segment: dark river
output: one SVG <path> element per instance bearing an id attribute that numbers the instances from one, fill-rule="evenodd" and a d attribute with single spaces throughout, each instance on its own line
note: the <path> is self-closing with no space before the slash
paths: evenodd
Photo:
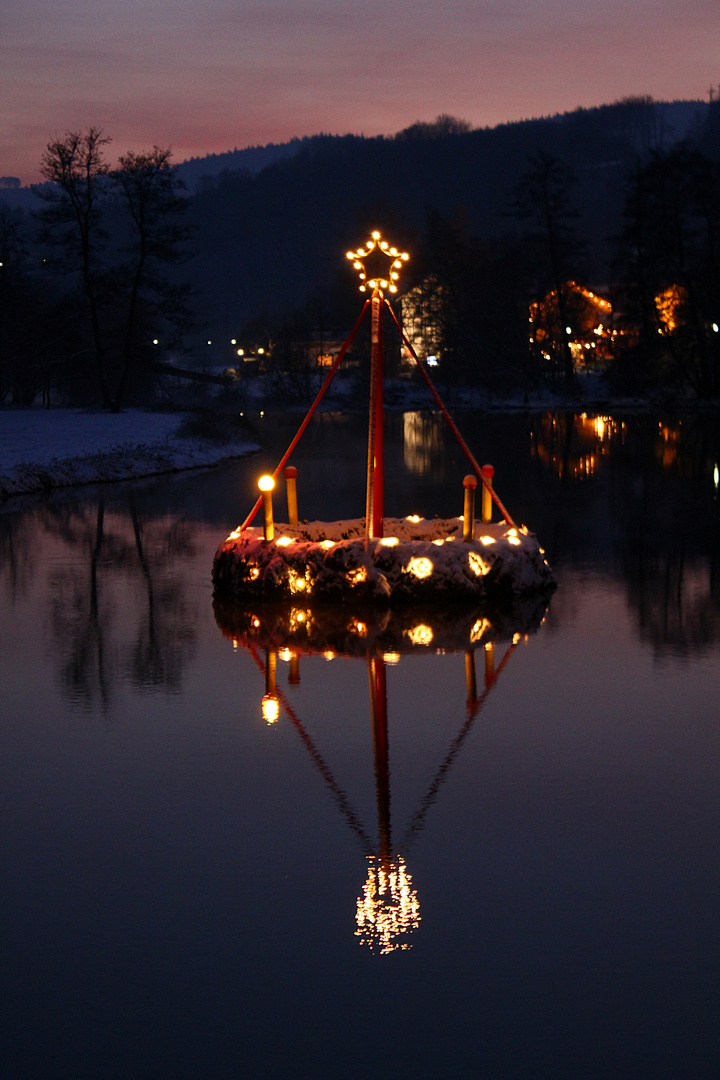
<path id="1" fill-rule="evenodd" d="M 270 658 L 215 621 L 210 574 L 214 549 L 255 502 L 257 475 L 277 462 L 299 420 L 267 415 L 259 422 L 265 453 L 215 470 L 7 503 L 0 511 L 1 927 L 0 1075 L 12 1080 L 233 1080 L 237 1078 L 486 1078 L 490 1080 L 696 1080 L 720 1076 L 720 421 L 702 416 L 459 415 L 457 419 L 480 462 L 494 463 L 496 489 L 514 517 L 537 533 L 559 582 L 541 625 L 465 652 L 437 649 L 431 624 L 414 652 L 379 657 L 277 654 L 278 721 L 262 716 Z M 407 412 L 386 419 L 386 514 L 462 514 L 464 459 L 436 415 Z M 311 425 L 295 456 L 301 518 L 337 518 L 364 514 L 365 420 L 327 415 Z"/>

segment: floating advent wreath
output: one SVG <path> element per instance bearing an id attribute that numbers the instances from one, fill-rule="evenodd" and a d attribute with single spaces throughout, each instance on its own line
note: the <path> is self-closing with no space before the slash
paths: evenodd
<path id="1" fill-rule="evenodd" d="M 244 602 L 286 601 L 306 604 L 334 602 L 383 605 L 460 601 L 506 607 L 533 593 L 549 593 L 555 586 L 553 575 L 535 536 L 524 526 L 516 525 L 494 489 L 492 466 L 479 466 L 449 413 L 383 292 L 396 292 L 400 271 L 410 257 L 373 232 L 364 246 L 346 254 L 359 274 L 361 292 L 372 290 L 351 333 L 339 351 L 313 403 L 273 474 L 259 478 L 260 496 L 244 522 L 220 546 L 214 559 L 213 576 L 216 601 L 240 600 Z M 383 314 L 387 311 L 432 396 L 474 471 L 464 478 L 464 515 L 452 519 L 390 518 L 384 516 L 383 399 Z M 298 523 L 295 467 L 286 464 L 353 341 L 368 310 L 371 318 L 371 357 L 366 500 L 365 517 L 342 521 Z M 272 492 L 282 472 L 287 488 L 288 524 L 274 524 Z M 479 482 L 482 494 L 482 520 L 475 519 L 475 493 Z M 251 524 L 262 505 L 264 525 L 255 527 Z M 494 508 L 502 521 L 492 522 Z"/>

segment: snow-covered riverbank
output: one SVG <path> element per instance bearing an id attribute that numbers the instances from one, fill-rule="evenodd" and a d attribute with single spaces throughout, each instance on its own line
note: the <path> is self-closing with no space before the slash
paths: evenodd
<path id="1" fill-rule="evenodd" d="M 204 437 L 195 433 L 185 414 L 132 410 L 111 414 L 104 412 L 74 409 L 29 410 L 0 410 L 0 501 L 14 495 L 73 485 L 129 479 L 211 465 L 252 452 L 258 447 L 248 438 L 236 435 L 228 440 Z"/>

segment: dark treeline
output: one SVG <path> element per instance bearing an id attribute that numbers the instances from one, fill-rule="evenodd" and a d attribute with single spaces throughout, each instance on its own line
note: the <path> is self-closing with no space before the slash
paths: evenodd
<path id="1" fill-rule="evenodd" d="M 376 228 L 413 254 L 405 281 L 406 313 L 432 321 L 442 380 L 501 392 L 540 386 L 576 391 L 579 352 L 590 333 L 600 334 L 594 367 L 613 393 L 720 394 L 720 175 L 720 102 L 661 105 L 643 97 L 552 118 L 477 130 L 450 117 L 413 125 L 394 137 L 322 136 L 297 141 L 263 168 L 217 168 L 242 158 L 243 151 L 207 158 L 207 176 L 198 160 L 173 168 L 167 151 L 125 155 L 112 170 L 105 163 L 103 136 L 93 191 L 81 166 L 70 188 L 57 167 L 58 143 L 49 145 L 42 171 L 51 184 L 38 189 L 39 211 L 31 214 L 0 202 L 0 401 L 25 404 L 38 400 L 98 401 L 111 408 L 151 395 L 159 359 L 174 359 L 191 368 L 231 366 L 236 351 L 230 342 L 260 351 L 265 369 L 300 371 L 315 362 L 302 343 L 343 337 L 359 309 L 356 281 L 343 255 Z M 590 326 L 587 296 L 604 296 L 612 306 L 612 330 Z M 299 395 L 310 390 L 312 378 L 296 378 Z M 183 172 L 195 190 L 182 192 Z"/>
<path id="2" fill-rule="evenodd" d="M 96 127 L 83 132 L 70 132 L 48 144 L 40 168 L 48 183 L 36 190 L 39 206 L 26 221 L 19 212 L 0 207 L 0 400 L 29 406 L 38 398 L 97 404 L 116 411 L 129 398 L 142 401 L 153 394 L 156 335 L 162 330 L 169 343 L 190 327 L 189 288 L 167 272 L 187 259 L 190 230 L 184 220 L 187 205 L 167 148 L 121 155 L 112 170 L 106 159 L 107 137 Z"/>

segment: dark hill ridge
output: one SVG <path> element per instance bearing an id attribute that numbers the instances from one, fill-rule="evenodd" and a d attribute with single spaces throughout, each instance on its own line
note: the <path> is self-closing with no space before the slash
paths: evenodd
<path id="1" fill-rule="evenodd" d="M 502 236 L 517 227 L 506 211 L 509 196 L 527 166 L 528 156 L 542 150 L 570 164 L 578 177 L 576 197 L 581 229 L 594 252 L 594 280 L 601 280 L 606 272 L 606 240 L 618 230 L 627 176 L 638 161 L 687 137 L 703 148 L 709 139 L 710 108 L 702 102 L 654 103 L 644 98 L 540 119 L 434 137 L 318 136 L 302 141 L 293 155 L 271 163 L 255 175 L 229 170 L 205 181 L 194 199 L 194 212 L 202 244 L 195 264 L 197 280 L 203 283 L 202 303 L 207 317 L 221 332 L 232 331 L 245 319 L 265 312 L 268 318 L 326 292 L 342 271 L 343 251 L 362 240 L 366 229 L 380 226 L 402 244 L 416 246 L 429 210 L 462 217 L 471 231 L 482 237 Z"/>
<path id="2" fill-rule="evenodd" d="M 458 217 L 474 235 L 488 239 L 517 231 L 517 222 L 507 214 L 508 199 L 527 166 L 528 156 L 542 150 L 571 165 L 578 179 L 575 191 L 580 230 L 590 244 L 593 280 L 605 280 L 608 238 L 618 231 L 627 177 L 636 164 L 654 151 L 688 139 L 707 153 L 720 156 L 720 104 L 699 101 L 660 103 L 640 98 L 554 116 L 476 129 L 445 116 L 432 123 L 417 123 L 394 136 L 320 135 L 195 158 L 177 166 L 190 194 L 197 255 L 177 271 L 196 289 L 198 312 L 214 335 L 236 336 L 245 321 L 262 316 L 267 323 L 313 299 L 325 297 L 346 271 L 343 253 L 363 239 L 368 229 L 379 226 L 398 243 L 417 251 L 429 212 Z M 0 189 L 0 203 L 25 211 L 39 205 L 30 188 Z"/>
<path id="3" fill-rule="evenodd" d="M 511 132 L 522 141 L 533 128 L 545 130 L 550 123 L 566 128 L 584 124 L 605 126 L 606 121 L 623 129 L 636 153 L 642 153 L 658 145 L 666 146 L 689 136 L 696 136 L 707 122 L 708 104 L 700 100 L 690 101 L 658 102 L 640 98 L 588 109 L 581 109 L 544 118 L 523 120 L 499 125 L 494 128 L 480 128 L 444 137 L 448 139 L 483 137 L 491 133 Z M 275 164 L 294 157 L 318 143 L 338 142 L 348 138 L 363 142 L 428 141 L 427 130 L 435 128 L 435 124 L 417 123 L 393 136 L 368 138 L 361 136 L 334 136 L 322 134 L 294 138 L 285 143 L 271 143 L 186 159 L 177 165 L 179 174 L 190 191 L 194 191 L 199 182 L 207 178 L 216 178 L 225 172 L 241 172 L 254 176 Z M 17 186 L 14 177 L 7 177 L 9 184 L 0 183 L 0 204 L 29 209 L 36 205 L 31 187 Z"/>
<path id="4" fill-rule="evenodd" d="M 178 172 L 189 190 L 194 190 L 198 184 L 208 177 L 216 176 L 224 171 L 244 171 L 251 175 L 255 175 L 274 162 L 286 159 L 294 155 L 309 141 L 315 137 L 308 136 L 301 138 L 295 138 L 286 143 L 279 144 L 271 143 L 261 146 L 252 146 L 225 152 L 211 154 L 201 157 L 193 157 L 184 161 L 178 165 Z"/>
<path id="5" fill-rule="evenodd" d="M 246 171 L 253 176 L 275 162 L 288 159 L 318 140 L 344 137 L 319 134 L 292 139 L 286 143 L 249 147 L 187 159 L 178 165 L 179 172 L 189 189 L 193 190 L 199 181 L 208 177 L 216 177 L 224 171 Z M 649 103 L 639 99 L 628 103 L 643 113 L 650 113 L 640 125 L 641 128 L 652 128 L 654 133 L 637 131 L 638 146 L 650 136 L 654 141 L 674 142 L 686 137 L 697 127 L 704 123 L 708 103 L 700 101 L 658 102 Z M 619 107 L 610 105 L 591 109 L 581 109 L 568 113 L 556 114 L 551 117 L 530 119 L 499 125 L 495 129 L 487 128 L 470 129 L 469 133 L 507 128 L 516 129 L 527 125 L 542 124 L 548 120 L 561 124 L 580 114 L 588 115 Z M 416 123 L 393 136 L 379 137 L 408 141 L 439 137 L 432 131 L 439 126 L 435 123 Z M 624 109 L 624 103 L 618 103 Z"/>

